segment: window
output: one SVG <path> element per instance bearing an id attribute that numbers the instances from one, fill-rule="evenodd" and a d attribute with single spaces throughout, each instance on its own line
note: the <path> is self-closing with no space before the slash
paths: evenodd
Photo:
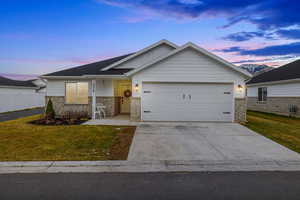
<path id="1" fill-rule="evenodd" d="M 267 99 L 267 87 L 261 87 L 259 88 L 258 89 L 258 101 L 263 102 L 265 102 Z"/>
<path id="2" fill-rule="evenodd" d="M 66 83 L 66 104 L 88 104 L 88 83 L 86 82 L 70 82 Z"/>

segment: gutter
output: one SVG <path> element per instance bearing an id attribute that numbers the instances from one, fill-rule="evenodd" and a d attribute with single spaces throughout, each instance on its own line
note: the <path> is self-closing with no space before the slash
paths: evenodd
<path id="1" fill-rule="evenodd" d="M 250 87 L 252 86 L 267 85 L 277 84 L 286 83 L 300 82 L 300 78 L 296 78 L 298 79 L 291 79 L 285 80 L 275 81 L 261 82 L 257 83 L 247 84 L 247 81 L 246 84 L 249 88 L 250 85 Z"/>
<path id="2" fill-rule="evenodd" d="M 0 85 L 0 88 L 4 88 L 19 89 L 38 89 L 38 87 L 30 87 L 16 86 L 12 86 Z"/>
<path id="3" fill-rule="evenodd" d="M 128 79 L 128 77 L 124 75 L 84 75 L 82 76 L 40 76 L 41 78 L 46 79 L 55 79 L 59 80 L 72 79 L 91 79 L 95 78 L 110 79 L 118 78 L 121 79 Z"/>

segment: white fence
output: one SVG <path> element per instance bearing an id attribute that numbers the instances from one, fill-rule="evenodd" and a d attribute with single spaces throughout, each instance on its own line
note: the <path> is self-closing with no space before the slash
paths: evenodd
<path id="1" fill-rule="evenodd" d="M 15 90 L 9 90 L 11 91 L 5 90 L 5 91 L 0 89 L 0 113 L 4 112 L 13 111 L 31 108 L 37 107 L 41 107 L 45 106 L 45 94 L 44 92 L 38 93 L 35 92 L 35 90 L 30 90 L 32 91 L 27 90 L 25 91 L 21 89 Z"/>

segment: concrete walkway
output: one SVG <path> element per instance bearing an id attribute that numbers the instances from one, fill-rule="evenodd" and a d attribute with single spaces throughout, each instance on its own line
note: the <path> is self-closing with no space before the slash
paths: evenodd
<path id="1" fill-rule="evenodd" d="M 130 121 L 130 116 L 128 115 L 117 115 L 117 116 L 105 118 L 103 119 L 93 119 L 88 121 L 81 125 L 102 125 L 119 126 L 136 126 L 140 123 L 138 122 L 136 122 Z"/>
<path id="2" fill-rule="evenodd" d="M 42 114 L 44 112 L 44 108 L 35 108 L 33 109 L 17 111 L 12 112 L 0 113 L 0 122 L 2 122 L 16 119 L 20 118 L 34 115 L 38 114 Z"/>
<path id="3" fill-rule="evenodd" d="M 257 162 L 244 160 L 236 161 L 237 160 L 217 161 L 169 161 L 164 161 L 73 161 L 63 162 L 65 161 L 25 162 L 0 162 L 0 174 L 23 173 L 86 173 L 131 172 L 216 172 L 227 171 L 231 172 L 236 171 L 300 171 L 300 161 L 261 161 Z"/>

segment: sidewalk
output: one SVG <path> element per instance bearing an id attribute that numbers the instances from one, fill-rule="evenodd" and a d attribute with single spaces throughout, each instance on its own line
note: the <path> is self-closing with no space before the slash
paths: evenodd
<path id="1" fill-rule="evenodd" d="M 21 173 L 84 173 L 82 172 L 89 173 L 102 172 L 106 173 L 111 172 L 187 172 L 205 172 L 228 171 L 300 171 L 300 161 L 294 161 L 283 162 L 275 161 L 260 161 L 259 163 L 249 160 L 243 161 L 202 161 L 56 161 L 34 162 L 0 162 L 0 174 Z"/>

